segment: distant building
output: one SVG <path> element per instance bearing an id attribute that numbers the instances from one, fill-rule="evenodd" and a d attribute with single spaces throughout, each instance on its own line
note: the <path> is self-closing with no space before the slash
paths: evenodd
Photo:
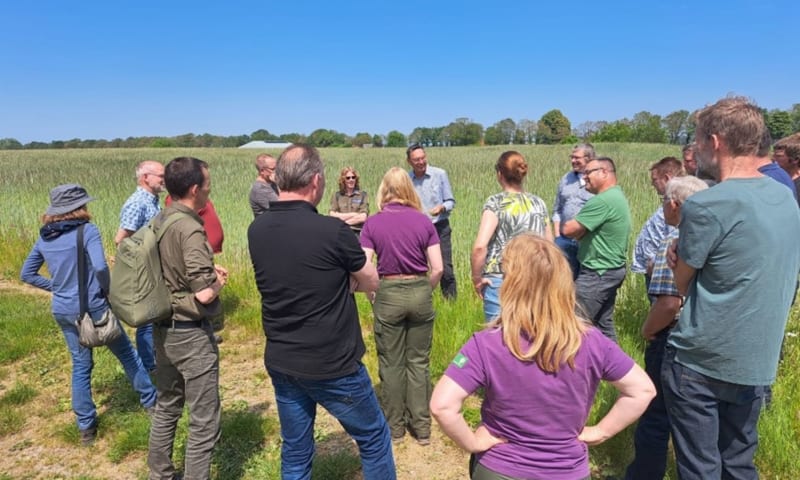
<path id="1" fill-rule="evenodd" d="M 294 144 L 287 142 L 274 142 L 256 141 L 252 141 L 238 147 L 240 149 L 284 149 Z"/>

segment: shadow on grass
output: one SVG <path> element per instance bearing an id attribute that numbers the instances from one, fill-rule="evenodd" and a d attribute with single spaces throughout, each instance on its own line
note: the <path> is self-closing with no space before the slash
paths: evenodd
<path id="1" fill-rule="evenodd" d="M 262 454 L 267 440 L 274 439 L 278 436 L 279 427 L 276 419 L 265 415 L 266 405 L 251 408 L 244 404 L 238 404 L 222 412 L 221 431 L 221 438 L 214 452 L 214 462 L 219 480 L 230 480 L 242 478 L 246 471 L 252 459 Z"/>
<path id="2" fill-rule="evenodd" d="M 348 434 L 344 432 L 338 432 L 327 436 L 317 442 L 317 453 L 314 459 L 312 469 L 312 480 L 350 480 L 362 478 L 360 473 L 361 463 L 357 447 Z"/>

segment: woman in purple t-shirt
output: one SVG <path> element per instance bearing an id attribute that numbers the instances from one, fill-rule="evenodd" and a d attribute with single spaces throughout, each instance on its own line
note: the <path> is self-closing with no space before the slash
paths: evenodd
<path id="1" fill-rule="evenodd" d="M 502 257 L 504 281 L 500 289 L 501 315 L 484 330 L 475 334 L 459 352 L 433 391 L 431 410 L 444 432 L 462 448 L 473 454 L 470 470 L 472 480 L 545 478 L 559 480 L 589 479 L 588 445 L 596 445 L 610 438 L 639 417 L 655 394 L 654 386 L 643 370 L 615 344 L 575 313 L 575 293 L 571 270 L 561 250 L 551 242 L 526 232 L 509 241 Z M 610 381 L 621 394 L 606 416 L 595 426 L 585 425 L 600 380 Z M 460 413 L 464 399 L 481 386 L 486 390 L 481 410 L 482 423 L 473 433 Z"/>
<path id="2" fill-rule="evenodd" d="M 377 194 L 378 213 L 365 222 L 360 238 L 361 244 L 370 262 L 377 252 L 380 283 L 378 291 L 367 295 L 374 299 L 373 310 L 375 319 L 374 332 L 379 364 L 379 374 L 382 385 L 381 394 L 381 405 L 391 429 L 393 442 L 402 440 L 407 428 L 420 445 L 429 445 L 431 423 L 429 406 L 430 392 L 429 359 L 435 314 L 432 305 L 432 290 L 438 283 L 444 271 L 438 235 L 429 218 L 421 212 L 421 203 L 406 171 L 393 167 L 385 174 Z"/>

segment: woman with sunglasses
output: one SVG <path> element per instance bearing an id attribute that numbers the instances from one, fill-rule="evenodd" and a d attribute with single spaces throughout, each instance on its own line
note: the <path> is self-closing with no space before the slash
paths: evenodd
<path id="1" fill-rule="evenodd" d="M 341 170 L 338 183 L 339 188 L 332 197 L 329 215 L 339 218 L 347 224 L 353 231 L 358 236 L 369 213 L 369 205 L 366 192 L 360 189 L 358 172 L 352 167 L 348 166 Z"/>

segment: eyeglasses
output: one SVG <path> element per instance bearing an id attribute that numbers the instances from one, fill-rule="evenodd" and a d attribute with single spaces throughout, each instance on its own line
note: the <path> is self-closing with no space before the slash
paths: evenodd
<path id="1" fill-rule="evenodd" d="M 356 176 L 345 176 L 345 179 L 348 180 L 353 180 L 357 178 Z"/>
<path id="2" fill-rule="evenodd" d="M 606 169 L 602 167 L 599 167 L 597 168 L 586 170 L 583 172 L 583 176 L 586 177 L 587 177 L 592 173 L 596 171 L 605 171 Z"/>
<path id="3" fill-rule="evenodd" d="M 144 173 L 147 175 L 149 175 L 156 176 L 160 178 L 164 178 L 164 174 L 160 174 L 148 172 Z"/>
<path id="4" fill-rule="evenodd" d="M 576 160 L 584 158 L 586 158 L 586 156 L 584 155 L 571 155 L 570 158 L 572 160 Z"/>

